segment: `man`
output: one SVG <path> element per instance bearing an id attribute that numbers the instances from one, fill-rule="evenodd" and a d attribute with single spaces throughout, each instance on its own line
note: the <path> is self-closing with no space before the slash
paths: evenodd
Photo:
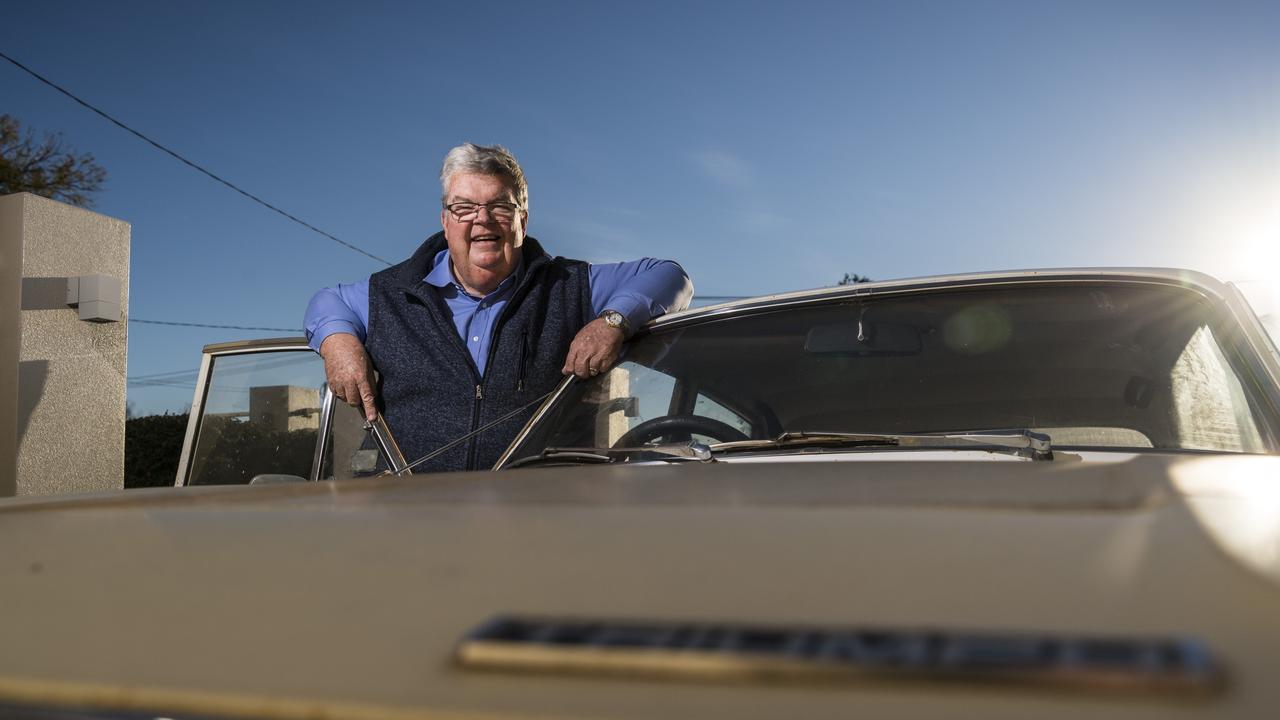
<path id="1" fill-rule="evenodd" d="M 539 398 L 570 373 L 587 379 L 609 368 L 617 359 L 624 339 L 651 317 L 688 307 L 693 285 L 675 262 L 651 259 L 598 266 L 548 255 L 534 238 L 525 235 L 528 218 L 528 186 L 517 160 L 505 148 L 465 144 L 448 152 L 441 170 L 443 231 L 427 239 L 409 260 L 374 274 L 366 281 L 323 289 L 311 299 L 304 322 L 310 345 L 323 356 L 328 383 L 336 395 L 373 419 L 377 413 L 372 369 L 379 371 L 383 413 L 407 459 L 414 460 Z M 490 468 L 532 414 L 533 407 L 441 455 L 417 472 Z"/>

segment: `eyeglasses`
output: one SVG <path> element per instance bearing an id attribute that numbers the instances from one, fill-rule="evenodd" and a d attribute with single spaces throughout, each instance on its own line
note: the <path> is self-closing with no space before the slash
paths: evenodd
<path id="1" fill-rule="evenodd" d="M 518 205 L 506 202 L 499 202 L 482 204 L 471 202 L 455 202 L 444 206 L 458 222 L 474 221 L 478 217 L 481 209 L 486 209 L 493 220 L 503 223 L 512 221 L 520 209 Z"/>

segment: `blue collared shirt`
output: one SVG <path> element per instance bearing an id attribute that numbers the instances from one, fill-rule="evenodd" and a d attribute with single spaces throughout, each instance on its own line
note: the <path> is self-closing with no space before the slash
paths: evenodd
<path id="1" fill-rule="evenodd" d="M 655 316 L 687 308 L 693 294 L 693 286 L 682 268 L 673 261 L 646 258 L 630 262 L 589 265 L 589 278 L 592 306 L 595 313 L 611 310 L 623 313 L 634 330 Z M 492 292 L 480 298 L 468 294 L 454 278 L 446 248 L 437 254 L 424 281 L 438 288 L 455 327 L 480 371 L 483 375 L 495 323 L 509 299 L 521 270 L 520 266 Z M 312 297 L 305 314 L 304 325 L 310 346 L 317 351 L 329 335 L 346 332 L 365 342 L 369 313 L 369 284 L 366 280 L 322 289 Z"/>

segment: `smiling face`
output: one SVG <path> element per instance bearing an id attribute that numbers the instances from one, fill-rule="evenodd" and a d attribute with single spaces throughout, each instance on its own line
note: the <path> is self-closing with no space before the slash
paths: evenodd
<path id="1" fill-rule="evenodd" d="M 499 221 L 487 210 L 482 210 L 475 218 L 465 221 L 458 221 L 447 208 L 442 210 L 441 219 L 456 278 L 468 292 L 474 295 L 483 295 L 490 292 L 515 270 L 525 233 L 528 212 L 522 209 L 509 221 Z M 516 203 L 516 195 L 509 181 L 502 176 L 467 173 L 457 173 L 452 177 L 445 203 L 468 202 L 483 204 L 499 202 Z"/>

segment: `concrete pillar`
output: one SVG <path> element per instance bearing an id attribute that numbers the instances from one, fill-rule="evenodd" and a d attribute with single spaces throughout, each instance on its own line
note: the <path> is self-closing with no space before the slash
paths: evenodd
<path id="1" fill-rule="evenodd" d="M 28 193 L 0 196 L 0 497 L 123 488 L 128 290 L 131 225 L 122 221 Z M 99 276 L 72 286 L 90 301 L 82 307 L 68 306 L 68 279 Z M 119 282 L 119 313 L 97 293 L 114 294 L 114 280 Z"/>

